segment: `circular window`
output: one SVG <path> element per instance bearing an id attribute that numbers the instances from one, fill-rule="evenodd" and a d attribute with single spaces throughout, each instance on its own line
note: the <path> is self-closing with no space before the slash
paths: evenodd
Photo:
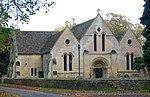
<path id="1" fill-rule="evenodd" d="M 68 39 L 66 39 L 65 43 L 68 44 L 70 43 L 70 40 Z"/>
<path id="2" fill-rule="evenodd" d="M 100 32 L 101 30 L 100 26 L 97 30 L 98 31 Z"/>
<path id="3" fill-rule="evenodd" d="M 130 40 L 128 40 L 128 44 L 131 45 L 132 43 L 132 41 Z"/>

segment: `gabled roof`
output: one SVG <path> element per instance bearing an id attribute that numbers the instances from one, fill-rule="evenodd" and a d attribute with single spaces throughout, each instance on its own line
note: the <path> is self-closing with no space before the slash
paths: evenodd
<path id="1" fill-rule="evenodd" d="M 71 30 L 77 39 L 79 42 L 80 40 L 86 32 L 89 27 L 90 27 L 92 23 L 95 18 L 93 19 L 92 19 L 77 25 L 72 28 Z"/>
<path id="2" fill-rule="evenodd" d="M 60 36 L 62 32 L 54 31 L 22 31 L 22 33 L 20 34 L 17 33 L 16 36 L 16 41 L 19 55 L 20 54 L 42 54 L 49 53 L 52 48 L 55 44 L 57 40 Z M 95 18 L 92 19 L 77 25 L 72 28 L 71 31 L 75 36 L 79 42 L 89 28 L 95 19 Z M 119 42 L 120 42 L 125 33 L 126 32 L 118 32 L 120 33 L 115 33 L 114 35 Z"/>
<path id="3" fill-rule="evenodd" d="M 79 42 L 80 40 L 86 32 L 91 25 L 95 18 L 92 19 L 77 25 L 72 28 L 71 30 Z M 124 32 L 117 32 L 119 33 L 115 33 L 114 35 L 118 41 L 120 41 L 124 35 L 126 33 Z"/>
<path id="4" fill-rule="evenodd" d="M 50 36 L 45 43 L 45 45 L 41 48 L 41 52 L 42 54 L 49 53 L 52 48 L 61 34 L 63 33 L 61 32 L 57 32 L 59 33 L 56 33 Z"/>
<path id="5" fill-rule="evenodd" d="M 125 33 L 126 32 L 120 32 L 112 34 L 115 36 L 119 43 L 123 37 Z"/>
<path id="6" fill-rule="evenodd" d="M 48 38 L 53 35 L 57 33 L 58 32 L 54 32 L 44 31 L 46 32 L 42 31 L 22 31 L 21 34 L 17 33 L 16 34 L 16 40 L 18 52 L 20 54 L 41 54 L 41 50 L 42 48 L 45 44 Z"/>

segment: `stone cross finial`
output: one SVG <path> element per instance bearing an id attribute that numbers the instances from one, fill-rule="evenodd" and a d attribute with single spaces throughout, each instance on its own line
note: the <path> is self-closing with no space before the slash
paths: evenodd
<path id="1" fill-rule="evenodd" d="M 66 24 L 67 27 L 69 23 L 68 21 L 65 22 Z"/>
<path id="2" fill-rule="evenodd" d="M 76 18 L 72 18 L 73 22 L 74 25 L 75 19 Z"/>
<path id="3" fill-rule="evenodd" d="M 98 8 L 98 10 L 97 8 L 98 15 L 101 10 Z"/>

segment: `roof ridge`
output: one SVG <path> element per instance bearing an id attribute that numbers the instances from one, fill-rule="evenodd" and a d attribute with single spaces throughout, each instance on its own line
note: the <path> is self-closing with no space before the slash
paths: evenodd
<path id="1" fill-rule="evenodd" d="M 62 31 L 20 31 L 23 32 L 27 32 L 36 33 L 34 32 L 38 33 L 42 33 L 40 32 L 45 33 L 55 33 L 56 32 L 57 33 Z"/>

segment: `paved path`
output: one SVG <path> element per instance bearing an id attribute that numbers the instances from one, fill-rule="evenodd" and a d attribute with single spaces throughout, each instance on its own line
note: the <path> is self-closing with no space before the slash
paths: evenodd
<path id="1" fill-rule="evenodd" d="M 59 95 L 58 94 L 48 93 L 36 91 L 30 90 L 19 89 L 4 87 L 0 87 L 0 90 L 8 92 L 22 97 L 63 97 Z"/>

